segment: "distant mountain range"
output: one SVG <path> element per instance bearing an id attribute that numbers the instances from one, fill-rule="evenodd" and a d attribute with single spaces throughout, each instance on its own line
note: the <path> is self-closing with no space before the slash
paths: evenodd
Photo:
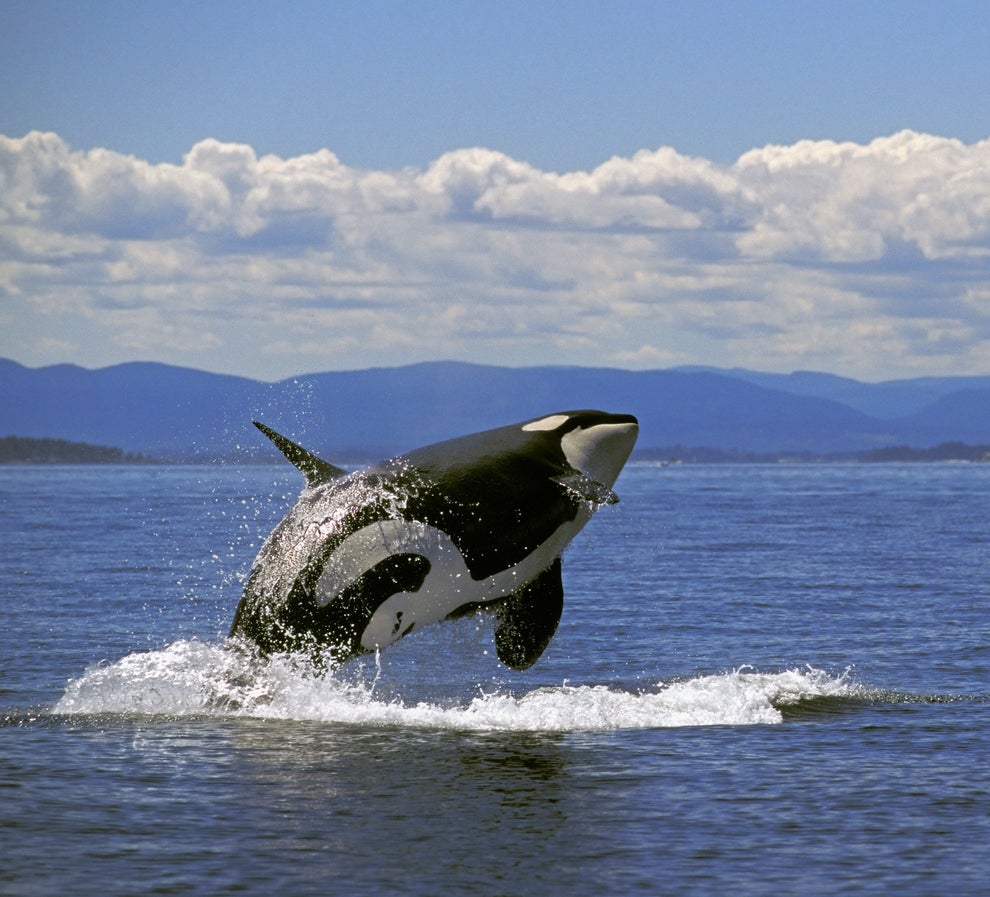
<path id="1" fill-rule="evenodd" d="M 514 368 L 446 362 L 307 375 L 271 383 L 154 363 L 130 363 L 94 370 L 66 364 L 34 369 L 0 358 L 0 436 L 60 439 L 120 447 L 123 451 L 167 459 L 226 458 L 254 460 L 271 456 L 273 450 L 250 424 L 256 418 L 331 459 L 380 457 L 453 436 L 559 410 L 594 407 L 637 414 L 641 423 L 640 452 L 699 447 L 742 453 L 816 453 L 861 452 L 896 445 L 923 448 L 951 441 L 990 445 L 990 377 L 921 378 L 872 384 L 821 373 L 770 374 L 736 369 L 690 368 L 648 371 L 571 367 Z"/>

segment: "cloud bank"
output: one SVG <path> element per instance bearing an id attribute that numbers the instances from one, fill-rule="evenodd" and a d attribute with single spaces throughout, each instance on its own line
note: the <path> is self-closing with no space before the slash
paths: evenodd
<path id="1" fill-rule="evenodd" d="M 451 358 L 510 364 L 556 363 L 651 367 L 696 363 L 778 370 L 810 368 L 872 378 L 990 371 L 990 139 L 973 144 L 904 130 L 865 145 L 816 140 L 754 149 L 727 167 L 665 147 L 609 160 L 590 171 L 551 173 L 487 148 L 455 149 L 423 169 L 365 170 L 344 166 L 330 150 L 289 158 L 259 155 L 249 146 L 203 139 L 177 164 L 155 164 L 106 149 L 75 151 L 52 132 L 0 140 L 0 353 L 31 364 L 70 360 L 90 365 L 144 357 L 270 379 L 304 371 Z"/>

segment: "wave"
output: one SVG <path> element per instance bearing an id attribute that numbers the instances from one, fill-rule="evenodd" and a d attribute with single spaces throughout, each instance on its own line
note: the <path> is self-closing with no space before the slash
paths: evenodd
<path id="1" fill-rule="evenodd" d="M 453 705 L 429 701 L 409 702 L 377 695 L 374 683 L 344 681 L 332 672 L 317 670 L 299 656 L 280 656 L 263 660 L 232 641 L 214 645 L 183 639 L 161 650 L 131 654 L 114 663 L 91 667 L 69 684 L 52 711 L 57 714 L 147 714 L 171 716 L 234 716 L 378 726 L 400 726 L 483 731 L 501 730 L 558 732 L 689 726 L 779 724 L 789 709 L 811 702 L 857 697 L 863 689 L 849 681 L 848 673 L 836 676 L 811 668 L 763 674 L 748 668 L 665 683 L 634 691 L 603 685 L 563 685 L 538 688 L 519 695 L 482 692 Z"/>

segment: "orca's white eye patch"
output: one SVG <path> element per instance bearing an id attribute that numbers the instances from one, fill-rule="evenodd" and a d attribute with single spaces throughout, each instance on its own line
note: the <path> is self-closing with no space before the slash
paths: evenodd
<path id="1" fill-rule="evenodd" d="M 541 431 L 551 431 L 556 429 L 569 419 L 568 415 L 556 414 L 538 420 L 532 421 L 522 426 L 522 430 L 526 432 Z"/>

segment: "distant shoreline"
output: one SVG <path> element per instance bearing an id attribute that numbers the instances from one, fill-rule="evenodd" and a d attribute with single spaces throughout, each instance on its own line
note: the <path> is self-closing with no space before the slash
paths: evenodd
<path id="1" fill-rule="evenodd" d="M 12 465 L 79 464 L 135 464 L 162 463 L 155 459 L 149 458 L 140 453 L 134 454 L 125 452 L 119 448 L 52 438 L 33 438 L 10 436 L 0 438 L 0 464 Z"/>
<path id="2" fill-rule="evenodd" d="M 632 461 L 669 465 L 673 464 L 866 463 L 917 463 L 990 462 L 990 445 L 971 445 L 960 442 L 947 442 L 928 448 L 915 448 L 907 446 L 890 446 L 876 449 L 850 452 L 800 452 L 784 451 L 759 453 L 701 447 L 674 446 L 665 448 L 648 448 L 633 452 Z M 227 463 L 254 466 L 280 465 L 285 463 L 281 457 L 262 458 L 258 456 L 218 456 L 157 458 L 138 453 L 129 453 L 120 448 L 52 438 L 34 438 L 10 436 L 0 438 L 0 465 L 153 465 L 174 466 Z M 364 466 L 360 463 L 353 456 L 353 466 Z M 338 459 L 338 463 L 346 463 L 347 459 Z"/>
<path id="3" fill-rule="evenodd" d="M 685 447 L 677 446 L 667 449 L 644 449 L 633 454 L 632 460 L 674 463 L 735 463 L 740 464 L 797 463 L 905 463 L 990 462 L 990 445 L 971 445 L 959 442 L 947 442 L 928 448 L 915 448 L 907 446 L 889 446 L 870 450 L 835 452 L 792 451 L 762 452 L 751 452 L 700 447 Z"/>

